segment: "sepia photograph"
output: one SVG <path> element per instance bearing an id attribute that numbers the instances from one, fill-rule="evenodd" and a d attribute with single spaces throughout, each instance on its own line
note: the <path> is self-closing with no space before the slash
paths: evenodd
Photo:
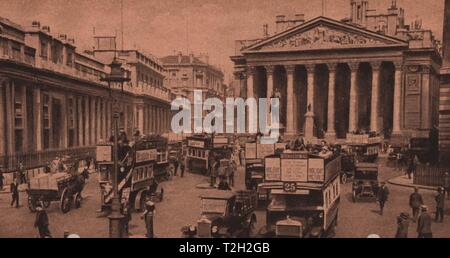
<path id="1" fill-rule="evenodd" d="M 450 238 L 450 72 L 450 0 L 70 0 L 0 0 L 0 238 L 138 238 L 185 239 L 174 247 L 176 252 L 211 255 L 215 253 L 268 253 L 275 250 L 269 239 L 288 238 Z M 198 244 L 197 238 L 222 238 L 230 241 Z"/>

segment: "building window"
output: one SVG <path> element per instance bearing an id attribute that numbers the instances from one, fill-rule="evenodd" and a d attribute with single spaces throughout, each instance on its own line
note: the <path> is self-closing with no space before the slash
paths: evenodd
<path id="1" fill-rule="evenodd" d="M 73 53 L 68 52 L 70 53 L 67 54 L 67 58 L 66 65 L 72 67 L 73 59 Z"/>
<path id="2" fill-rule="evenodd" d="M 40 56 L 44 58 L 45 59 L 47 59 L 48 55 L 48 47 L 46 42 L 44 41 L 41 42 Z"/>

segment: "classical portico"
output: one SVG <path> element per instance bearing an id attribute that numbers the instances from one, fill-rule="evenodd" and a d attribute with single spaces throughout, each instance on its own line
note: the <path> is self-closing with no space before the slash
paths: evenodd
<path id="1" fill-rule="evenodd" d="M 332 140 L 346 138 L 347 133 L 358 131 L 376 132 L 387 138 L 403 135 L 411 130 L 415 119 L 424 119 L 419 116 L 414 117 L 406 107 L 415 105 L 415 109 L 427 104 L 419 101 L 413 102 L 413 97 L 405 86 L 405 78 L 413 77 L 407 68 L 412 66 L 409 54 L 409 45 L 407 41 L 374 32 L 360 27 L 323 17 L 319 17 L 269 37 L 254 41 L 242 41 L 238 55 L 232 57 L 241 86 L 246 88 L 247 97 L 262 98 L 279 95 L 281 104 L 280 119 L 286 135 L 303 135 L 307 138 L 324 138 Z M 433 85 L 423 85 L 420 94 L 431 94 L 425 90 L 428 86 L 430 92 Z M 411 80 L 411 85 L 419 82 Z M 429 65 L 420 70 L 424 72 Z"/>

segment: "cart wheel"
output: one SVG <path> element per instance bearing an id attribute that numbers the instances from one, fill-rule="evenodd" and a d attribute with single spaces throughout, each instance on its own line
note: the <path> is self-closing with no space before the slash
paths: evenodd
<path id="1" fill-rule="evenodd" d="M 72 202 L 71 201 L 71 196 L 70 196 L 68 191 L 66 187 L 63 192 L 61 196 L 60 204 L 60 208 L 63 213 L 66 213 L 70 211 Z"/>
<path id="2" fill-rule="evenodd" d="M 352 199 L 355 204 L 356 201 L 356 191 L 352 191 Z"/>
<path id="3" fill-rule="evenodd" d="M 347 182 L 347 174 L 345 173 L 344 172 L 341 176 L 341 184 L 346 184 Z"/>
<path id="4" fill-rule="evenodd" d="M 46 209 L 47 208 L 50 206 L 51 202 L 52 201 L 43 201 L 43 205 Z"/>
<path id="5" fill-rule="evenodd" d="M 36 202 L 35 198 L 31 197 L 33 196 L 28 196 L 27 201 L 29 210 L 32 212 L 35 212 L 36 210 Z"/>
<path id="6" fill-rule="evenodd" d="M 81 207 L 81 202 L 82 200 L 81 193 L 77 193 L 75 196 L 74 203 L 76 209 L 77 207 L 77 209 Z"/>

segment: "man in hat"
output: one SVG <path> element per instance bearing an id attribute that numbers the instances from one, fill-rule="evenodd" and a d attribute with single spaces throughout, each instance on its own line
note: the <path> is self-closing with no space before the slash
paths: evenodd
<path id="1" fill-rule="evenodd" d="M 49 221 L 48 216 L 46 212 L 43 208 L 41 203 L 39 201 L 36 206 L 36 216 L 35 220 L 34 227 L 37 227 L 39 232 L 40 238 L 45 238 L 52 237 L 48 228 L 49 224 Z"/>
<path id="2" fill-rule="evenodd" d="M 397 218 L 397 227 L 396 238 L 407 238 L 408 234 L 409 223 L 410 217 L 409 219 L 409 214 L 402 212 Z"/>
<path id="3" fill-rule="evenodd" d="M 141 215 L 141 219 L 144 219 L 146 225 L 146 229 L 147 233 L 146 232 L 146 237 L 151 238 L 155 237 L 154 236 L 153 224 L 153 220 L 155 213 L 155 204 L 151 201 L 147 201 L 146 204 L 145 210 L 142 216 Z"/>
<path id="4" fill-rule="evenodd" d="M 378 195 L 377 197 L 380 207 L 380 215 L 384 215 L 383 214 L 385 203 L 388 199 L 389 194 L 389 190 L 387 187 L 385 182 L 382 182 L 380 187 L 378 191 Z"/>
<path id="5" fill-rule="evenodd" d="M 416 187 L 415 186 L 414 191 L 410 196 L 409 204 L 412 209 L 413 219 L 414 223 L 415 221 L 416 223 L 417 219 L 421 205 L 423 205 L 423 199 L 419 191 L 418 187 Z"/>
<path id="6" fill-rule="evenodd" d="M 12 196 L 11 207 L 15 204 L 15 207 L 18 208 L 19 206 L 19 185 L 18 180 L 16 177 L 11 184 L 10 187 L 10 191 Z"/>
<path id="7" fill-rule="evenodd" d="M 431 216 L 428 213 L 428 207 L 424 205 L 422 205 L 421 208 L 421 213 L 418 219 L 417 228 L 418 238 L 432 238 L 431 224 L 432 222 Z"/>
<path id="8" fill-rule="evenodd" d="M 436 205 L 436 212 L 435 221 L 441 223 L 443 222 L 444 214 L 444 209 L 445 203 L 444 205 L 445 199 L 445 195 L 444 195 L 442 187 L 439 187 L 438 189 L 438 193 L 435 197 Z"/>

